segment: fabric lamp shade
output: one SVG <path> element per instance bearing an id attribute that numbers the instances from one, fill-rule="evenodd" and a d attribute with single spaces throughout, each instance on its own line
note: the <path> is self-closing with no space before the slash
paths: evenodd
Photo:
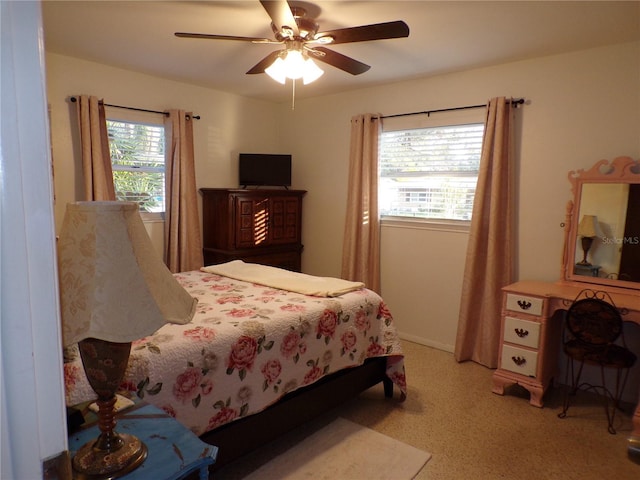
<path id="1" fill-rule="evenodd" d="M 583 237 L 590 237 L 590 238 L 603 236 L 602 230 L 600 228 L 597 216 L 593 215 L 583 215 L 578 227 L 578 234 Z"/>
<path id="2" fill-rule="evenodd" d="M 66 346 L 87 338 L 94 338 L 111 342 L 126 343 L 151 335 L 166 323 L 187 324 L 193 316 L 197 303 L 176 280 L 154 249 L 138 211 L 137 203 L 110 201 L 106 202 L 78 202 L 68 204 L 58 243 L 59 280 L 60 284 L 63 341 Z"/>

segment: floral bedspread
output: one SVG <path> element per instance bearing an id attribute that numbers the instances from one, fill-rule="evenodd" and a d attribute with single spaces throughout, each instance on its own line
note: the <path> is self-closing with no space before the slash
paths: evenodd
<path id="1" fill-rule="evenodd" d="M 178 280 L 191 295 L 198 298 L 197 313 L 188 325 L 167 324 L 151 336 L 143 338 L 133 343 L 128 369 L 122 385 L 123 389 L 164 410 L 199 435 L 236 419 L 262 411 L 285 394 L 344 368 L 360 365 L 369 357 L 387 356 L 387 374 L 405 397 L 406 393 L 403 355 L 392 317 L 382 299 L 370 290 L 362 289 L 334 298 L 314 297 L 271 288 L 198 271 L 175 274 Z M 64 364 L 67 404 L 72 405 L 93 399 L 95 395 L 87 382 L 76 345 L 66 349 Z"/>

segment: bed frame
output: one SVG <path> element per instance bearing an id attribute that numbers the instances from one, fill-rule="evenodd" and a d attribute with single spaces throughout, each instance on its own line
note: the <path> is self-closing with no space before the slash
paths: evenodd
<path id="1" fill-rule="evenodd" d="M 386 375 L 386 357 L 377 357 L 369 359 L 361 366 L 335 372 L 313 384 L 299 389 L 286 395 L 278 402 L 259 413 L 237 420 L 201 435 L 202 440 L 219 448 L 216 463 L 211 467 L 213 471 L 272 440 L 319 415 L 332 409 L 356 396 L 369 388 L 383 381 L 385 398 L 393 397 L 393 383 Z"/>

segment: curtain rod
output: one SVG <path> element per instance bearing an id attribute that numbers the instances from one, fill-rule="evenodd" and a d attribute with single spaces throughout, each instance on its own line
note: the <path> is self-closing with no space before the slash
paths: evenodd
<path id="1" fill-rule="evenodd" d="M 160 114 L 168 116 L 168 112 L 158 111 L 133 107 L 124 106 L 109 104 L 105 103 L 101 101 L 105 107 L 106 106 L 116 108 L 124 109 L 143 112 Z M 77 102 L 77 98 L 71 95 L 70 100 L 73 103 Z M 202 118 L 198 115 L 192 115 L 191 117 L 198 120 Z"/>
<path id="2" fill-rule="evenodd" d="M 381 118 L 390 118 L 408 116 L 425 114 L 428 116 L 433 113 L 438 113 L 451 111 L 462 110 L 470 109 L 483 108 L 487 106 L 485 103 L 480 105 L 475 105 L 449 108 L 415 112 L 387 115 L 382 116 Z M 518 105 L 525 104 L 525 100 L 522 98 L 518 99 L 512 99 L 511 103 L 516 109 Z"/>

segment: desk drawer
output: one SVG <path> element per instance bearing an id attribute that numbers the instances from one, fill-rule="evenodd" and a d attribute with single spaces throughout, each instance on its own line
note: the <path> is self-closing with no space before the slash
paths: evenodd
<path id="1" fill-rule="evenodd" d="M 513 317 L 506 316 L 505 319 L 503 341 L 533 348 L 539 347 L 539 341 L 540 323 Z"/>
<path id="2" fill-rule="evenodd" d="M 511 311 L 524 313 L 532 315 L 542 315 L 543 300 L 542 298 L 532 297 L 516 294 L 508 293 L 506 300 L 506 309 Z"/>
<path id="3" fill-rule="evenodd" d="M 501 362 L 501 369 L 508 370 L 525 376 L 534 377 L 536 376 L 537 359 L 538 352 L 504 344 L 502 349 Z"/>

